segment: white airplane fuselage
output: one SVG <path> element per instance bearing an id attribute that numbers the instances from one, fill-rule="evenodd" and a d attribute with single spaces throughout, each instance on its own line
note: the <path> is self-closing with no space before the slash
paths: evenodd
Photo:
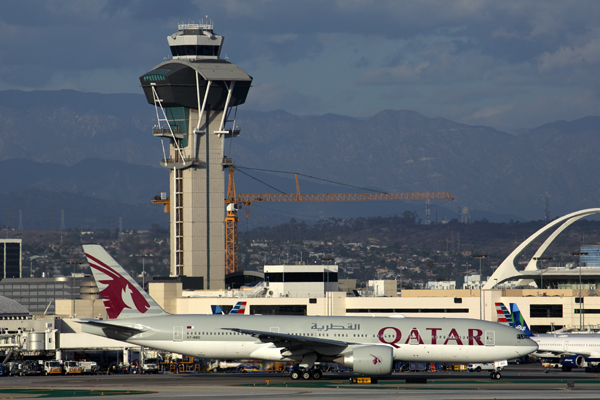
<path id="1" fill-rule="evenodd" d="M 600 335 L 596 334 L 538 334 L 530 338 L 538 344 L 538 350 L 534 353 L 537 357 L 546 358 L 560 357 L 564 355 L 582 355 L 587 359 L 600 360 Z"/>
<path id="2" fill-rule="evenodd" d="M 512 328 L 495 323 L 469 319 L 353 317 L 226 315 L 163 315 L 110 321 L 110 324 L 137 328 L 145 331 L 126 337 L 95 326 L 84 325 L 83 331 L 109 337 L 137 345 L 199 357 L 229 359 L 258 359 L 276 361 L 299 361 L 306 352 L 303 348 L 295 349 L 281 342 L 288 336 L 295 341 L 305 339 L 318 354 L 320 360 L 327 361 L 339 356 L 347 348 L 370 345 L 393 347 L 393 360 L 460 363 L 487 362 L 521 357 L 537 350 L 536 343 Z M 270 331 L 275 338 L 268 341 L 263 339 Z M 251 331 L 263 333 L 253 337 Z"/>

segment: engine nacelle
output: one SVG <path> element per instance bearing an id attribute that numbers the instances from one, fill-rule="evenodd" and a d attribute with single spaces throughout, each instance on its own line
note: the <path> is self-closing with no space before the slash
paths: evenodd
<path id="1" fill-rule="evenodd" d="M 570 367 L 584 367 L 585 361 L 584 357 L 580 355 L 572 355 L 574 356 L 569 356 L 562 359 L 561 363 L 563 366 Z"/>
<path id="2" fill-rule="evenodd" d="M 393 350 L 391 346 L 374 345 L 369 346 L 362 346 L 353 348 L 352 352 L 341 357 L 335 360 L 344 366 L 350 368 L 352 368 L 355 373 L 370 375 L 388 375 L 392 373 L 393 363 Z"/>

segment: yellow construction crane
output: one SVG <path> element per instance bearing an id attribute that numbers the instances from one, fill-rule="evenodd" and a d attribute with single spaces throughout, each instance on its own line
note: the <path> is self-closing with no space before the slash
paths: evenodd
<path id="1" fill-rule="evenodd" d="M 228 192 L 225 201 L 227 212 L 225 220 L 226 230 L 226 274 L 239 271 L 238 254 L 238 220 L 237 211 L 243 206 L 247 207 L 256 202 L 310 202 L 333 201 L 379 201 L 402 200 L 406 201 L 415 200 L 439 200 L 448 199 L 453 201 L 454 197 L 447 192 L 420 192 L 398 193 L 376 193 L 330 194 L 301 194 L 298 182 L 298 177 L 295 173 L 296 185 L 296 193 L 292 194 L 236 194 L 233 171 L 233 167 L 229 166 Z M 158 204 L 163 204 L 165 213 L 170 213 L 170 199 L 162 199 L 158 195 L 151 203 Z"/>
<path id="2" fill-rule="evenodd" d="M 296 193 L 292 194 L 236 194 L 233 171 L 233 167 L 229 166 L 228 194 L 224 201 L 227 205 L 227 215 L 225 220 L 226 226 L 226 272 L 227 274 L 239 271 L 238 258 L 238 222 L 237 211 L 243 206 L 249 206 L 254 202 L 300 202 L 335 201 L 377 201 L 400 200 L 408 201 L 413 200 L 437 200 L 448 199 L 452 200 L 455 198 L 447 192 L 422 192 L 400 193 L 375 193 L 331 194 L 301 194 L 298 182 L 298 177 L 295 173 L 296 185 Z"/>

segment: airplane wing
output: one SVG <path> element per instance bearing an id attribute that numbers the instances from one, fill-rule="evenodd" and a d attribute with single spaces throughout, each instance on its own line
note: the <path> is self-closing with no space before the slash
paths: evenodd
<path id="1" fill-rule="evenodd" d="M 320 338 L 309 337 L 298 335 L 282 334 L 284 333 L 262 331 L 236 328 L 221 328 L 223 329 L 245 334 L 250 335 L 257 338 L 263 342 L 272 342 L 278 347 L 294 347 L 298 346 L 307 347 L 330 347 L 335 346 L 344 348 L 357 343 Z"/>

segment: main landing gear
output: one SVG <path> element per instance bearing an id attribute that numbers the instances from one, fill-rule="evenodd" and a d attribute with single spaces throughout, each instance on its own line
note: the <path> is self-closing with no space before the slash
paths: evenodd
<path id="1" fill-rule="evenodd" d="M 493 380 L 499 380 L 501 379 L 501 375 L 500 371 L 492 371 L 490 374 L 490 378 Z"/>
<path id="2" fill-rule="evenodd" d="M 290 374 L 291 379 L 296 380 L 302 379 L 304 380 L 308 380 L 312 379 L 319 380 L 322 378 L 322 371 L 318 369 L 317 369 L 310 371 L 308 370 L 294 369 Z"/>

